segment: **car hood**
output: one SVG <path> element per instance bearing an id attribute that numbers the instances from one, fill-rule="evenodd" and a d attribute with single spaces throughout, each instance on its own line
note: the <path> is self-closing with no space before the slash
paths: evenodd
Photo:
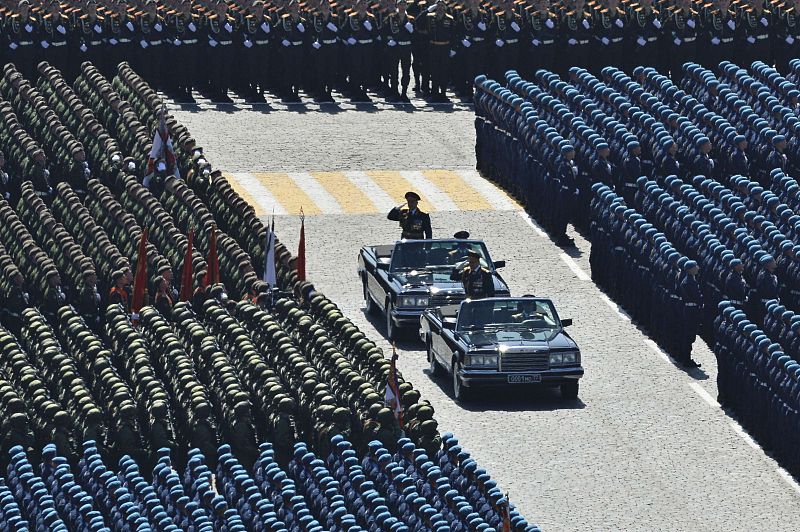
<path id="1" fill-rule="evenodd" d="M 462 337 L 465 343 L 475 349 L 492 348 L 502 348 L 506 351 L 523 352 L 529 352 L 557 350 L 577 349 L 576 344 L 567 336 L 559 331 L 539 331 L 535 332 L 510 330 L 501 330 L 497 331 L 479 331 L 463 333 Z"/>

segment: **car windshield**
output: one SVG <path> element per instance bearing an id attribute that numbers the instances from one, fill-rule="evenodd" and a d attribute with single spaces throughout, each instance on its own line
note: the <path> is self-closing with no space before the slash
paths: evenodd
<path id="1" fill-rule="evenodd" d="M 513 298 L 509 299 L 494 299 L 467 301 L 462 303 L 458 316 L 458 322 L 457 331 L 470 331 L 497 328 L 507 330 L 514 329 L 531 331 L 536 330 L 546 330 L 560 328 L 560 322 L 551 301 L 545 299 L 523 298 Z"/>
<path id="2" fill-rule="evenodd" d="M 467 258 L 467 253 L 471 250 L 477 251 L 481 256 L 481 264 L 488 269 L 493 270 L 484 242 L 459 240 L 449 240 L 447 241 L 413 241 L 397 243 L 392 256 L 390 271 L 395 272 L 415 270 L 432 270 L 443 269 L 450 270 L 466 262 Z"/>

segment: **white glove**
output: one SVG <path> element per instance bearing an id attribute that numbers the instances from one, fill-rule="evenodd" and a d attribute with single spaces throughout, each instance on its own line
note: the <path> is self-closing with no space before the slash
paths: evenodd
<path id="1" fill-rule="evenodd" d="M 736 26 L 736 24 L 734 20 L 733 19 L 729 19 L 727 23 L 727 25 L 731 30 L 735 30 Z"/>
<path id="2" fill-rule="evenodd" d="M 62 25 L 58 25 L 60 26 L 57 26 L 56 30 L 63 35 L 65 35 L 67 31 L 65 27 Z"/>
<path id="3" fill-rule="evenodd" d="M 795 39 L 791 36 L 787 36 L 785 40 L 786 43 L 791 45 L 792 44 L 794 43 Z"/>
<path id="4" fill-rule="evenodd" d="M 537 39 L 533 39 L 531 42 L 533 46 L 539 46 L 541 43 L 542 42 Z"/>
<path id="5" fill-rule="evenodd" d="M 193 32 L 196 31 L 196 25 L 192 22 L 191 21 L 188 25 L 188 29 Z M 132 27 L 131 28 L 132 30 Z"/>
<path id="6" fill-rule="evenodd" d="M 230 23 L 226 22 L 224 26 L 224 29 L 229 32 L 232 32 L 233 29 Z"/>
<path id="7" fill-rule="evenodd" d="M 482 21 L 478 23 L 478 27 L 481 31 L 485 31 L 486 30 L 486 26 L 484 22 L 482 22 Z"/>
<path id="8" fill-rule="evenodd" d="M 84 44 L 81 44 L 80 48 L 79 46 L 80 51 L 85 52 L 86 52 L 88 48 L 87 47 L 84 42 Z"/>
<path id="9" fill-rule="evenodd" d="M 603 45 L 607 45 L 610 44 L 610 40 L 606 37 L 602 37 L 601 40 L 601 41 Z"/>
<path id="10" fill-rule="evenodd" d="M 496 46 L 501 47 L 505 44 L 503 40 L 499 39 L 498 38 L 495 42 Z"/>
<path id="11" fill-rule="evenodd" d="M 355 38 L 351 37 L 349 38 L 348 38 L 346 42 L 350 45 L 354 45 L 357 42 Z"/>
<path id="12" fill-rule="evenodd" d="M 212 47 L 216 47 L 218 44 L 218 42 L 217 41 L 212 39 L 212 40 L 209 41 L 209 43 Z"/>
<path id="13" fill-rule="evenodd" d="M 585 18 L 584 18 L 582 22 L 582 26 L 583 25 L 585 29 L 589 29 L 590 25 L 589 21 Z"/>
<path id="14" fill-rule="evenodd" d="M 173 42 L 174 45 L 176 46 L 180 46 L 182 43 L 180 39 L 176 38 Z"/>
<path id="15" fill-rule="evenodd" d="M 265 22 L 263 22 L 260 27 L 265 33 L 269 33 L 271 28 L 269 24 Z"/>
<path id="16" fill-rule="evenodd" d="M 748 43 L 754 44 L 756 41 L 756 39 L 752 36 L 748 36 L 746 39 Z"/>
<path id="17" fill-rule="evenodd" d="M 460 42 L 462 42 L 462 44 L 465 48 L 469 48 L 471 46 L 471 42 L 467 39 L 464 39 Z"/>
<path id="18" fill-rule="evenodd" d="M 404 26 L 409 33 L 413 33 L 414 29 L 413 25 L 409 22 L 406 22 Z"/>
<path id="19" fill-rule="evenodd" d="M 453 50 L 450 50 L 449 55 L 450 58 L 454 57 L 456 54 L 457 53 Z"/>
<path id="20" fill-rule="evenodd" d="M 140 46 L 144 49 L 146 49 L 149 45 L 149 43 L 145 40 L 144 39 L 140 41 Z M 214 46 L 214 44 L 211 45 Z"/>
<path id="21" fill-rule="evenodd" d="M 40 45 L 41 43 L 42 48 L 46 49 L 50 46 L 48 42 L 46 41 L 41 41 Z"/>
<path id="22" fill-rule="evenodd" d="M 624 25 L 623 21 L 620 19 L 616 19 L 615 21 L 615 25 L 620 28 L 622 28 Z"/>
<path id="23" fill-rule="evenodd" d="M 284 47 L 289 47 L 291 44 L 291 42 L 285 39 L 281 41 L 281 42 Z"/>
<path id="24" fill-rule="evenodd" d="M 392 39 L 390 39 L 387 43 L 387 44 L 389 47 L 393 47 L 396 46 L 396 42 Z"/>
<path id="25" fill-rule="evenodd" d="M 26 24 L 24 28 L 29 33 L 33 31 L 33 26 L 29 24 Z"/>
<path id="26" fill-rule="evenodd" d="M 636 42 L 641 46 L 645 46 L 647 42 L 642 36 L 638 37 Z"/>
<path id="27" fill-rule="evenodd" d="M 154 26 L 154 29 L 157 31 L 161 31 L 162 29 L 162 25 L 160 23 L 156 23 Z"/>
<path id="28" fill-rule="evenodd" d="M 653 20 L 653 25 L 658 29 L 659 29 L 663 26 L 662 25 L 660 21 L 661 20 L 656 19 Z"/>
<path id="29" fill-rule="evenodd" d="M 372 29 L 372 25 L 369 20 L 364 20 L 363 25 L 368 31 L 371 31 Z"/>
<path id="30" fill-rule="evenodd" d="M 554 24 L 552 20 L 548 18 L 545 22 L 545 26 L 551 29 L 554 27 Z"/>
<path id="31" fill-rule="evenodd" d="M 96 33 L 98 33 L 98 34 L 102 32 L 102 28 L 101 26 L 96 24 L 93 28 Z"/>
<path id="32" fill-rule="evenodd" d="M 682 42 L 680 38 L 676 37 L 673 41 L 676 46 L 680 46 Z"/>
<path id="33" fill-rule="evenodd" d="M 760 21 L 763 26 L 766 27 L 768 26 L 768 20 L 765 18 L 761 18 Z"/>
<path id="34" fill-rule="evenodd" d="M 253 43 L 249 40 L 245 40 L 243 43 L 246 48 L 251 48 L 253 45 Z"/>
<path id="35" fill-rule="evenodd" d="M 711 43 L 714 45 L 718 45 L 720 44 L 720 40 L 718 37 L 714 37 L 711 39 Z"/>
<path id="36" fill-rule="evenodd" d="M 17 49 L 18 47 L 17 43 L 13 42 L 9 44 L 9 47 L 13 50 Z"/>
<path id="37" fill-rule="evenodd" d="M 118 40 L 114 38 L 112 38 L 108 40 L 111 45 L 115 45 L 118 44 Z"/>
<path id="38" fill-rule="evenodd" d="M 520 27 L 517 23 L 516 21 L 512 21 L 512 22 L 510 25 L 512 29 L 516 32 L 518 32 L 520 31 Z"/>
<path id="39" fill-rule="evenodd" d="M 298 23 L 296 27 L 297 29 L 300 33 L 304 33 L 305 31 L 304 25 L 302 23 Z"/>
<path id="40" fill-rule="evenodd" d="M 312 47 L 315 49 L 319 49 L 321 48 L 321 44 L 317 41 L 316 41 L 312 43 Z"/>
<path id="41" fill-rule="evenodd" d="M 577 40 L 573 38 L 571 38 L 568 40 L 568 44 L 570 45 L 574 45 L 578 44 Z"/>
<path id="42" fill-rule="evenodd" d="M 688 27 L 693 28 L 697 25 L 693 19 L 689 19 L 686 23 Z"/>
<path id="43" fill-rule="evenodd" d="M 337 32 L 338 30 L 337 26 L 331 22 L 329 22 L 326 26 L 330 31 Z"/>

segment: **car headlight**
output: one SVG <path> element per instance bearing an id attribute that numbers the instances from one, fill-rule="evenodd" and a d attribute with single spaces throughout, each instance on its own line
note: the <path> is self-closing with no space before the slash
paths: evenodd
<path id="1" fill-rule="evenodd" d="M 472 354 L 467 356 L 467 365 L 472 366 L 476 366 L 497 367 L 498 363 L 498 356 L 495 354 Z"/>
<path id="2" fill-rule="evenodd" d="M 563 361 L 563 354 L 561 353 L 551 353 L 549 356 L 549 360 L 550 366 L 558 366 L 562 365 Z"/>
<path id="3" fill-rule="evenodd" d="M 579 361 L 577 352 L 566 352 L 568 353 L 563 353 L 563 364 L 566 365 L 570 365 L 578 363 Z"/>
<path id="4" fill-rule="evenodd" d="M 428 295 L 420 296 L 399 296 L 398 301 L 398 307 L 427 307 L 430 299 Z"/>

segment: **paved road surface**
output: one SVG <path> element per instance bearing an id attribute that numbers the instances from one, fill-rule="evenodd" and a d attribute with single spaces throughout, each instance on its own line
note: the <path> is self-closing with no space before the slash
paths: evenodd
<path id="1" fill-rule="evenodd" d="M 434 204 L 433 235 L 447 236 L 462 228 L 485 240 L 494 259 L 508 261 L 503 274 L 516 294 L 531 293 L 553 298 L 561 315 L 575 319 L 570 332 L 581 347 L 586 374 L 577 403 L 562 402 L 557 391 L 531 392 L 523 389 L 486 393 L 473 403 L 461 406 L 452 400 L 450 382 L 429 377 L 423 347 L 411 334 L 400 345 L 400 371 L 433 403 L 442 429 L 456 432 L 465 447 L 494 476 L 528 518 L 547 530 L 797 530 L 800 526 L 800 488 L 716 405 L 715 362 L 706 345 L 696 342 L 695 356 L 704 366 L 688 373 L 674 365 L 588 278 L 588 242 L 575 234 L 577 247 L 567 253 L 553 244 L 501 191 L 469 182 L 470 168 L 474 168 L 472 117 L 470 110 L 405 112 L 377 107 L 378 113 L 347 109 L 335 114 L 261 109 L 212 112 L 203 107 L 175 112 L 204 147 L 212 163 L 234 174 L 233 179 L 265 215 L 278 203 L 290 214 L 298 202 L 307 203 L 306 231 L 309 277 L 388 352 L 381 319 L 364 315 L 360 287 L 355 271 L 357 252 L 363 244 L 391 242 L 399 232 L 379 209 L 381 192 L 396 200 L 392 180 L 380 178 L 379 170 L 413 172 L 390 175 L 429 187 L 428 207 Z M 295 249 L 300 224 L 295 216 L 280 215 L 276 223 L 280 238 Z M 373 194 L 365 194 L 352 173 L 378 176 Z M 279 185 L 282 179 L 298 190 L 286 193 Z M 362 201 L 350 201 L 340 187 Z M 492 205 L 476 210 L 481 201 Z M 471 203 L 456 199 L 474 196 Z"/>

